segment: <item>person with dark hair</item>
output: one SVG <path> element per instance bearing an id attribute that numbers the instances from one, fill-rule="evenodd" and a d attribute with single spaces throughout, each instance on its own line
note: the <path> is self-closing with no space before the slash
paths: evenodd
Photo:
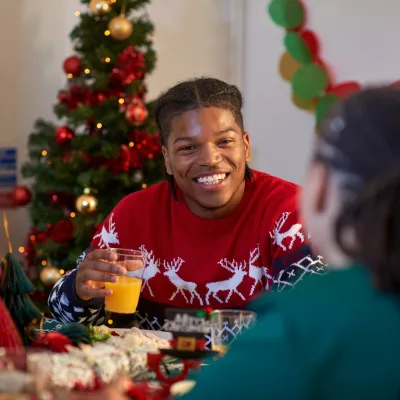
<path id="1" fill-rule="evenodd" d="M 91 247 L 79 259 L 79 267 L 61 279 L 55 286 L 49 298 L 49 306 L 55 318 L 63 322 L 79 321 L 85 324 L 103 323 L 104 319 L 104 298 L 109 292 L 104 286 L 104 282 L 115 281 L 117 276 L 128 272 L 112 264 L 114 254 L 106 250 L 110 247 L 141 249 L 146 255 L 143 286 L 137 314 L 140 327 L 148 329 L 162 329 L 165 307 L 203 308 L 209 306 L 213 308 L 242 308 L 256 295 L 270 288 L 276 274 L 309 255 L 307 240 L 296 212 L 296 198 L 298 189 L 296 185 L 261 172 L 251 170 L 249 164 L 251 157 L 249 134 L 245 131 L 242 114 L 242 96 L 237 87 L 213 78 L 200 78 L 179 83 L 160 96 L 157 102 L 155 113 L 161 139 L 167 177 L 167 181 L 127 196 L 114 209 L 95 235 Z"/>
<path id="2" fill-rule="evenodd" d="M 400 89 L 384 87 L 362 91 L 339 104 L 322 127 L 316 142 L 314 156 L 303 192 L 301 206 L 306 228 L 312 235 L 312 247 L 325 257 L 330 272 L 321 277 L 310 276 L 297 285 L 296 290 L 262 297 L 257 300 L 258 321 L 254 328 L 242 335 L 233 345 L 225 357 L 201 371 L 196 388 L 184 399 L 242 399 L 246 398 L 291 399 L 400 399 L 400 393 L 400 192 Z M 236 374 L 240 375 L 238 379 L 231 379 Z"/>

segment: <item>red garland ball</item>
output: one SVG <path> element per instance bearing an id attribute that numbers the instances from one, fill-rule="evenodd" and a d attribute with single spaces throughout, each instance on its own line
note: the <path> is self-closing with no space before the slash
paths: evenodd
<path id="1" fill-rule="evenodd" d="M 72 130 L 69 127 L 65 126 L 60 126 L 62 127 L 58 127 L 55 132 L 55 139 L 57 143 L 61 145 L 67 143 L 74 138 L 74 134 Z"/>
<path id="2" fill-rule="evenodd" d="M 28 204 L 31 200 L 32 196 L 31 192 L 27 187 L 23 186 L 17 186 L 12 190 L 11 195 L 12 201 L 14 206 L 24 206 Z"/>
<path id="3" fill-rule="evenodd" d="M 76 56 L 71 56 L 66 59 L 65 60 L 63 64 L 63 68 L 66 74 L 71 74 L 75 77 L 80 75 L 82 71 L 82 62 L 80 58 Z"/>
<path id="4" fill-rule="evenodd" d="M 67 352 L 66 346 L 68 345 L 73 346 L 72 341 L 67 337 L 60 333 L 56 332 L 51 332 L 49 333 L 43 333 L 35 338 L 32 344 L 32 347 L 45 349 L 50 350 L 54 352 L 60 353 Z"/>
<path id="5" fill-rule="evenodd" d="M 146 120 L 148 116 L 148 112 L 146 107 L 143 102 L 141 102 L 137 101 L 133 103 L 128 105 L 126 109 L 125 115 L 128 122 L 136 126 L 138 126 L 143 125 Z"/>

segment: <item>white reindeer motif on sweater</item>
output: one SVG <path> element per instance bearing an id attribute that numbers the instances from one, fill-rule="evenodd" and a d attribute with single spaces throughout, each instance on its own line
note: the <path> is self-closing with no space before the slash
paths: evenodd
<path id="1" fill-rule="evenodd" d="M 258 260 L 260 259 L 260 249 L 258 244 L 257 246 L 254 250 L 250 251 L 249 264 L 249 278 L 252 278 L 254 281 L 249 293 L 249 296 L 252 296 L 258 284 L 262 284 L 262 280 L 265 275 L 266 277 L 267 270 L 265 267 L 256 265 Z"/>
<path id="2" fill-rule="evenodd" d="M 226 258 L 219 261 L 218 264 L 225 269 L 233 273 L 233 274 L 229 279 L 222 281 L 209 283 L 205 285 L 208 291 L 207 291 L 205 299 L 206 304 L 209 305 L 209 299 L 211 294 L 219 303 L 224 303 L 217 295 L 218 292 L 228 291 L 228 294 L 225 300 L 227 304 L 233 293 L 236 293 L 243 301 L 246 298 L 237 289 L 242 282 L 246 273 L 246 261 L 238 263 L 234 260 L 229 262 Z"/>
<path id="3" fill-rule="evenodd" d="M 181 267 L 184 262 L 184 260 L 178 257 L 179 258 L 175 258 L 170 262 L 164 262 L 165 271 L 163 275 L 167 276 L 172 284 L 176 287 L 176 291 L 172 295 L 169 300 L 172 301 L 175 297 L 180 292 L 188 304 L 189 301 L 186 296 L 185 291 L 189 292 L 191 296 L 190 300 L 190 304 L 192 304 L 195 296 L 198 299 L 201 306 L 204 304 L 200 296 L 196 290 L 197 284 L 193 282 L 188 282 L 182 279 L 178 274 Z"/>
<path id="4" fill-rule="evenodd" d="M 148 252 L 143 244 L 139 249 L 144 253 L 145 259 L 144 266 L 138 270 L 128 272 L 128 275 L 134 277 L 139 278 L 143 276 L 143 282 L 141 290 L 142 291 L 147 287 L 150 295 L 154 298 L 154 294 L 151 288 L 149 281 L 157 275 L 160 271 L 159 267 L 160 265 L 160 259 L 156 259 L 152 251 Z M 143 270 L 144 267 L 144 272 Z"/>
<path id="5" fill-rule="evenodd" d="M 114 214 L 115 213 L 112 213 L 109 219 L 108 228 L 108 230 L 106 229 L 104 225 L 103 225 L 101 230 L 100 233 L 96 234 L 93 239 L 100 238 L 99 244 L 99 248 L 110 248 L 110 245 L 116 244 L 120 244 L 118 237 L 118 233 L 116 232 L 115 223 L 113 222 Z"/>
<path id="6" fill-rule="evenodd" d="M 281 231 L 288 218 L 290 214 L 289 212 L 284 212 L 277 222 L 276 220 L 274 229 L 269 234 L 272 240 L 272 244 L 276 245 L 280 247 L 285 251 L 288 249 L 292 249 L 294 243 L 297 237 L 301 242 L 304 242 L 304 236 L 301 231 L 302 227 L 302 224 L 298 223 L 292 225 L 289 229 L 285 231 Z M 290 238 L 290 242 L 287 247 L 282 243 L 286 238 Z"/>

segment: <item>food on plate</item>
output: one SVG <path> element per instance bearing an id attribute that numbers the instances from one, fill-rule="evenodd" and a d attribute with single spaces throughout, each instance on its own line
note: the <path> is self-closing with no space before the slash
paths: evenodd
<path id="1" fill-rule="evenodd" d="M 72 389 L 77 386 L 90 389 L 95 387 L 98 382 L 109 384 L 122 375 L 127 375 L 134 378 L 148 371 L 147 360 L 147 353 L 158 352 L 160 348 L 170 348 L 169 342 L 151 333 L 134 328 L 120 331 L 117 337 L 112 329 L 104 326 L 90 328 L 93 345 L 81 344 L 77 347 L 73 346 L 66 346 L 68 353 L 40 353 L 30 356 L 30 371 L 37 375 L 40 368 L 40 375 L 48 379 L 53 387 Z"/>
<path id="2" fill-rule="evenodd" d="M 91 336 L 92 343 L 99 342 L 103 342 L 107 340 L 111 337 L 111 334 L 112 330 L 104 325 L 100 326 L 92 326 L 89 328 L 90 332 L 90 338 Z"/>
<path id="3" fill-rule="evenodd" d="M 107 340 L 106 344 L 111 344 L 118 348 L 136 352 L 141 352 L 152 353 L 157 352 L 161 349 L 170 348 L 169 340 L 162 339 L 151 333 L 146 331 L 142 331 L 136 328 L 126 329 L 120 336 L 112 336 Z"/>

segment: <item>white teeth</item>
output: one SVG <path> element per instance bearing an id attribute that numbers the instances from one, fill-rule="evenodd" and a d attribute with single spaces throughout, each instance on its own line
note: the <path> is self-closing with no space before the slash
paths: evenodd
<path id="1" fill-rule="evenodd" d="M 197 178 L 197 182 L 204 184 L 210 185 L 214 185 L 218 183 L 226 177 L 226 176 L 225 172 L 224 174 L 216 174 L 214 175 Z"/>

